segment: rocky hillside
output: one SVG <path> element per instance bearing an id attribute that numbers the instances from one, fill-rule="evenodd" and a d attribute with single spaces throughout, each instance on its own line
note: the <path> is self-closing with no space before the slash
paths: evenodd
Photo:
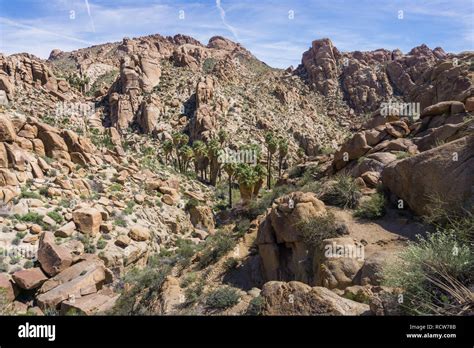
<path id="1" fill-rule="evenodd" d="M 405 53 L 380 49 L 372 52 L 339 52 L 328 39 L 315 40 L 296 69 L 279 70 L 269 67 L 240 45 L 222 37 L 212 37 L 207 45 L 184 35 L 169 37 L 153 35 L 66 52 L 53 50 L 47 62 L 26 53 L 0 57 L 0 314 L 56 315 L 61 314 L 333 315 L 472 314 L 474 257 L 472 246 L 474 188 L 474 107 L 472 51 L 455 55 L 423 45 Z"/>

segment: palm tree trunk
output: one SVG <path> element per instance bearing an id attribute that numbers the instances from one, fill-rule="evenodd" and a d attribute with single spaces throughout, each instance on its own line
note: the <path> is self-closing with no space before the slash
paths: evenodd
<path id="1" fill-rule="evenodd" d="M 229 207 L 232 208 L 232 177 L 233 176 L 229 175 Z"/>

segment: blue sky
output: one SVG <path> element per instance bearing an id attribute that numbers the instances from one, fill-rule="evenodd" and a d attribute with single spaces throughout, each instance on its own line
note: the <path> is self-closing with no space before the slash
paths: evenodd
<path id="1" fill-rule="evenodd" d="M 300 64 L 302 54 L 314 39 L 329 37 L 340 50 L 344 51 L 400 48 L 404 53 L 423 42 L 432 48 L 440 46 L 449 52 L 474 50 L 474 0 L 257 0 L 103 0 L 0 0 L 0 52 L 7 54 L 29 52 L 46 59 L 52 49 L 57 48 L 68 51 L 106 42 L 120 41 L 124 36 L 133 37 L 157 33 L 164 35 L 188 34 L 205 43 L 214 35 L 221 35 L 238 42 L 271 66 L 283 68 Z M 184 11 L 184 19 L 180 19 L 180 11 Z"/>

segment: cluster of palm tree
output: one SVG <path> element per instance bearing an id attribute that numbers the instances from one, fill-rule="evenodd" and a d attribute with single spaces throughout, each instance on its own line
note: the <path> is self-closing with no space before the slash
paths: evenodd
<path id="1" fill-rule="evenodd" d="M 267 189 L 271 189 L 271 179 L 272 177 L 271 173 L 272 169 L 272 159 L 274 154 L 278 151 L 278 178 L 281 178 L 283 162 L 285 158 L 288 154 L 288 144 L 287 140 L 281 137 L 277 137 L 271 132 L 267 132 L 265 135 L 265 143 L 267 150 L 267 173 L 268 171 L 267 180 Z"/>
<path id="2" fill-rule="evenodd" d="M 267 162 L 266 166 L 261 164 L 261 151 L 260 146 L 254 144 L 243 146 L 239 149 L 251 153 L 255 156 L 254 163 L 241 163 L 229 162 L 220 163 L 219 155 L 225 148 L 228 137 L 226 131 L 220 131 L 218 135 L 206 142 L 199 140 L 194 141 L 190 147 L 189 142 L 189 138 L 186 134 L 177 132 L 172 135 L 172 140 L 168 140 L 163 143 L 163 149 L 165 157 L 165 164 L 167 165 L 171 162 L 176 169 L 183 173 L 187 173 L 189 169 L 190 164 L 193 163 L 196 176 L 205 182 L 209 182 L 210 185 L 215 186 L 221 177 L 222 172 L 226 172 L 229 192 L 229 206 L 232 207 L 232 188 L 235 182 L 238 184 L 241 197 L 244 204 L 257 197 L 266 179 L 267 183 L 267 189 L 271 188 L 272 157 L 278 151 L 278 176 L 281 177 L 283 161 L 288 154 L 288 143 L 285 139 L 276 137 L 271 133 L 265 134 L 265 143 L 267 151 Z"/>

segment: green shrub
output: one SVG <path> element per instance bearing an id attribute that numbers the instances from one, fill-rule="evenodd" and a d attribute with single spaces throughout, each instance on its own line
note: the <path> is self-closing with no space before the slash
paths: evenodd
<path id="1" fill-rule="evenodd" d="M 342 234 L 342 226 L 336 223 L 335 216 L 330 211 L 326 215 L 318 217 L 314 217 L 310 219 L 298 222 L 296 226 L 300 231 L 302 235 L 304 242 L 312 246 L 318 246 L 324 239 L 333 238 L 338 236 Z"/>
<path id="2" fill-rule="evenodd" d="M 96 244 L 96 248 L 100 250 L 105 248 L 107 244 L 107 241 L 103 238 L 102 237 L 100 238 L 99 239 Z"/>
<path id="3" fill-rule="evenodd" d="M 21 216 L 17 214 L 14 216 L 18 221 L 25 222 L 29 222 L 41 225 L 45 224 L 42 222 L 43 216 L 35 212 L 29 212 L 29 213 L 22 215 Z"/>
<path id="4" fill-rule="evenodd" d="M 183 279 L 180 284 L 181 288 L 186 288 L 197 280 L 197 273 L 193 272 L 192 272 L 185 275 L 184 275 Z"/>
<path id="5" fill-rule="evenodd" d="M 36 192 L 32 191 L 29 191 L 26 187 L 22 187 L 21 189 L 21 193 L 20 197 L 23 198 L 41 199 L 41 195 Z"/>
<path id="6" fill-rule="evenodd" d="M 390 286 L 402 288 L 404 292 L 404 300 L 400 307 L 409 314 L 420 314 L 455 315 L 466 314 L 472 310 L 472 294 L 467 287 L 472 286 L 474 266 L 474 255 L 468 244 L 461 243 L 453 231 L 440 230 L 430 234 L 425 238 L 418 237 L 418 242 L 412 242 L 406 249 L 401 252 L 397 261 L 388 263 L 384 266 L 382 274 L 384 279 L 383 284 Z"/>
<path id="7" fill-rule="evenodd" d="M 113 183 L 113 184 L 109 186 L 109 190 L 113 192 L 119 192 L 123 190 L 123 186 L 121 184 L 117 183 Z"/>
<path id="8" fill-rule="evenodd" d="M 48 216 L 52 219 L 58 224 L 61 224 L 64 220 L 63 216 L 59 213 L 56 211 L 52 211 L 48 213 L 47 212 L 47 217 Z"/>
<path id="9" fill-rule="evenodd" d="M 20 231 L 16 233 L 16 237 L 20 239 L 22 239 L 26 236 L 27 232 L 28 231 L 21 231 L 20 233 Z"/>
<path id="10" fill-rule="evenodd" d="M 28 260 L 24 263 L 23 267 L 26 269 L 28 269 L 34 267 L 34 262 L 32 260 Z"/>
<path id="11" fill-rule="evenodd" d="M 114 221 L 114 225 L 123 227 L 127 227 L 128 224 L 127 223 L 122 217 L 116 217 Z"/>
<path id="12" fill-rule="evenodd" d="M 130 201 L 127 203 L 127 207 L 123 210 L 124 214 L 129 215 L 133 213 L 133 209 L 135 205 L 135 202 L 134 201 Z"/>
<path id="13" fill-rule="evenodd" d="M 221 287 L 211 292 L 208 296 L 206 301 L 206 305 L 210 308 L 217 309 L 224 309 L 235 306 L 240 300 L 240 296 L 237 289 L 230 287 Z"/>
<path id="14" fill-rule="evenodd" d="M 224 261 L 224 266 L 226 270 L 230 270 L 234 269 L 238 266 L 239 262 L 239 260 L 233 257 L 231 257 Z"/>
<path id="15" fill-rule="evenodd" d="M 93 238 L 92 238 L 88 235 L 80 235 L 76 238 L 80 241 L 81 241 L 84 246 L 84 250 L 86 253 L 93 254 L 96 252 L 96 247 L 93 243 Z"/>
<path id="16" fill-rule="evenodd" d="M 332 205 L 338 206 L 345 209 L 348 208 L 355 208 L 358 204 L 359 200 L 362 196 L 360 192 L 359 188 L 356 184 L 354 179 L 350 176 L 345 174 L 340 174 L 335 177 L 335 183 L 325 192 L 321 195 L 321 199 L 326 203 Z"/>
<path id="17" fill-rule="evenodd" d="M 263 298 L 264 297 L 259 296 L 254 298 L 250 301 L 250 302 L 246 312 L 247 315 L 256 316 L 261 315 L 264 307 L 265 302 Z"/>
<path id="18" fill-rule="evenodd" d="M 218 231 L 215 235 L 209 237 L 206 241 L 206 245 L 200 257 L 198 266 L 202 269 L 216 262 L 225 254 L 234 248 L 237 242 L 230 236 L 222 231 Z"/>
<path id="19" fill-rule="evenodd" d="M 154 308 L 160 296 L 161 288 L 165 280 L 171 269 L 169 266 L 163 265 L 156 265 L 153 267 L 147 267 L 142 270 L 134 269 L 126 274 L 124 278 L 124 282 L 129 284 L 128 291 L 123 291 L 112 311 L 112 314 L 121 315 L 149 315 L 156 314 Z"/>
<path id="20" fill-rule="evenodd" d="M 249 215 L 253 218 L 264 213 L 268 207 L 270 207 L 274 200 L 282 196 L 295 190 L 295 186 L 286 185 L 282 185 L 273 188 L 270 192 L 264 192 L 260 199 L 256 199 L 250 202 L 249 207 Z"/>
<path id="21" fill-rule="evenodd" d="M 369 200 L 363 201 L 357 209 L 354 215 L 360 218 L 373 219 L 377 219 L 385 215 L 385 198 L 383 194 L 379 193 L 375 193 L 375 194 L 371 196 Z"/>
<path id="22" fill-rule="evenodd" d="M 201 299 L 203 295 L 203 291 L 206 283 L 206 278 L 205 276 L 201 276 L 200 278 L 191 285 L 190 285 L 186 288 L 184 293 L 185 297 L 185 302 L 183 303 L 183 307 L 187 307 L 197 302 Z"/>

